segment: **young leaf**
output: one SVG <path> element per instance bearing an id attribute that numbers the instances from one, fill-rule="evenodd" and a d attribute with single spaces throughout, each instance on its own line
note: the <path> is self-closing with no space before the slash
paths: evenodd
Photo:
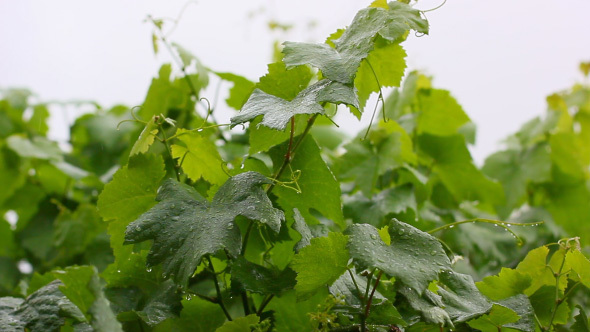
<path id="1" fill-rule="evenodd" d="M 347 233 L 350 237 L 348 247 L 350 254 L 358 268 L 363 269 L 377 268 L 403 284 L 415 290 L 418 294 L 422 294 L 432 280 L 436 280 L 440 271 L 445 270 L 450 270 L 450 262 L 438 240 L 432 236 L 405 223 L 394 220 L 389 225 L 389 233 L 392 241 L 389 246 L 384 243 L 376 228 L 367 224 L 354 224 L 348 228 Z"/>
<path id="2" fill-rule="evenodd" d="M 473 320 L 467 322 L 470 327 L 480 330 L 483 332 L 496 332 L 501 330 L 501 327 L 507 324 L 513 323 L 519 320 L 518 314 L 511 309 L 504 306 L 498 304 L 494 304 L 489 314 Z"/>
<path id="3" fill-rule="evenodd" d="M 289 67 L 305 64 L 309 64 L 320 69 L 326 78 L 346 84 L 351 84 L 360 65 L 362 60 L 366 58 L 373 47 L 374 40 L 378 35 L 391 42 L 403 37 L 406 32 L 411 29 L 424 33 L 428 33 L 428 23 L 420 17 L 420 12 L 407 5 L 400 2 L 389 2 L 389 9 L 377 8 L 367 8 L 358 12 L 350 26 L 344 32 L 340 38 L 334 41 L 335 49 L 326 44 L 316 44 L 285 42 L 283 51 L 285 64 Z"/>
<path id="4" fill-rule="evenodd" d="M 231 256 L 237 257 L 241 248 L 241 237 L 239 229 L 234 222 L 234 218 L 240 215 L 267 225 L 277 233 L 284 218 L 283 212 L 274 208 L 261 186 L 270 182 L 265 176 L 254 172 L 245 172 L 228 179 L 218 190 L 211 203 L 207 201 L 191 187 L 179 183 L 169 178 L 160 189 L 156 199 L 159 203 L 128 226 L 125 235 L 125 244 L 155 240 L 147 259 L 148 267 L 161 264 L 165 276 L 169 275 L 177 282 L 185 286 L 204 255 L 214 254 L 223 249 Z"/>
<path id="5" fill-rule="evenodd" d="M 158 132 L 158 127 L 155 122 L 155 116 L 150 119 L 150 120 L 145 127 L 131 149 L 130 156 L 132 156 L 136 154 L 143 153 L 147 152 L 149 148 L 153 143 Z"/>
<path id="6" fill-rule="evenodd" d="M 182 168 L 191 180 L 196 181 L 202 178 L 212 184 L 220 185 L 225 182 L 228 176 L 223 170 L 223 161 L 214 143 L 210 140 L 197 132 L 192 132 L 182 129 L 178 129 L 177 134 L 178 139 L 185 144 L 183 145 L 176 144 L 171 147 L 173 157 L 178 160 L 178 164 L 182 163 Z"/>
<path id="7" fill-rule="evenodd" d="M 263 119 L 257 126 L 263 125 L 276 130 L 284 130 L 290 118 L 298 114 L 324 114 L 324 108 L 319 104 L 323 102 L 328 102 L 336 104 L 342 103 L 353 106 L 358 108 L 358 101 L 352 87 L 325 79 L 310 86 L 301 92 L 291 101 L 286 100 L 264 92 L 256 88 L 238 115 L 231 118 L 232 127 L 252 120 L 258 116 L 263 114 Z"/>
<path id="8" fill-rule="evenodd" d="M 489 298 L 493 300 L 500 300 L 520 294 L 524 294 L 525 290 L 530 287 L 533 279 L 530 275 L 523 274 L 516 270 L 503 267 L 497 276 L 491 276 L 485 277 L 482 281 L 475 283 L 480 291 Z"/>
<path id="9" fill-rule="evenodd" d="M 293 260 L 291 266 L 297 273 L 297 283 L 295 287 L 297 294 L 298 301 L 307 299 L 314 295 L 321 287 L 329 286 L 341 276 L 346 271 L 349 258 L 348 250 L 346 249 L 346 245 L 348 238 L 344 234 L 331 232 L 327 237 L 312 238 L 310 244 L 299 251 Z"/>

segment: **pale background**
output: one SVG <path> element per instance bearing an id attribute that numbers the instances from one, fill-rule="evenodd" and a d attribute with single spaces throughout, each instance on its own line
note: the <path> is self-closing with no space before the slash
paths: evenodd
<path id="1" fill-rule="evenodd" d="M 493 0 L 449 0 L 442 8 L 426 14 L 432 27 L 430 35 L 419 38 L 412 36 L 404 45 L 408 53 L 409 69 L 420 69 L 433 76 L 436 87 L 449 89 L 478 126 L 477 144 L 471 151 L 478 163 L 500 146 L 498 142 L 533 117 L 545 113 L 545 95 L 566 88 L 583 78 L 577 68 L 580 61 L 590 61 L 590 0 Z M 31 89 L 41 101 L 91 99 L 106 107 L 121 103 L 133 106 L 142 102 L 152 77 L 156 75 L 160 64 L 171 61 L 165 49 L 156 57 L 151 50 L 152 25 L 143 22 L 148 14 L 158 17 L 177 17 L 186 0 L 51 0 L 0 0 L 0 88 L 23 87 Z M 299 0 L 295 1 L 261 0 L 201 0 L 188 6 L 180 23 L 170 38 L 191 51 L 206 65 L 217 71 L 228 71 L 243 75 L 254 81 L 265 73 L 274 40 L 321 42 L 332 32 L 350 23 L 356 11 L 368 5 L 371 0 Z M 51 136 L 62 141 L 67 140 L 66 124 L 78 115 L 72 109 L 53 107 Z M 367 124 L 368 113 L 361 125 L 349 117 L 339 118 L 338 123 L 351 134 Z M 269 32 L 266 23 L 271 20 L 295 25 L 289 33 Z M 438 6 L 441 1 L 420 0 L 416 8 L 426 9 Z M 228 113 L 217 116 L 224 122 L 232 114 Z"/>

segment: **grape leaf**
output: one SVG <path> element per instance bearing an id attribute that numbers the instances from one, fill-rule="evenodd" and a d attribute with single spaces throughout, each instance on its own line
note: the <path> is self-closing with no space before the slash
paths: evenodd
<path id="1" fill-rule="evenodd" d="M 351 218 L 357 223 L 366 223 L 371 224 L 377 227 L 388 214 L 397 214 L 405 212 L 409 209 L 416 211 L 418 210 L 413 188 L 414 187 L 410 184 L 400 186 L 386 189 L 373 196 L 370 200 L 359 194 L 352 196 L 349 200 L 345 202 L 344 211 L 346 216 Z"/>
<path id="2" fill-rule="evenodd" d="M 465 274 L 461 274 L 451 271 L 447 271 L 440 276 L 440 282 L 446 287 L 439 287 L 438 293 L 442 298 L 444 304 L 444 308 L 447 312 L 454 323 L 463 322 L 488 313 L 492 307 L 492 303 L 487 298 L 482 295 L 476 287 L 471 276 Z"/>
<path id="3" fill-rule="evenodd" d="M 512 323 L 517 322 L 519 318 L 518 314 L 511 309 L 504 306 L 498 304 L 494 304 L 489 314 L 467 322 L 470 327 L 480 330 L 483 332 L 495 332 L 500 331 L 502 326 Z"/>
<path id="4" fill-rule="evenodd" d="M 274 208 L 260 185 L 271 183 L 267 178 L 257 172 L 245 172 L 228 179 L 219 189 L 210 204 L 193 188 L 170 179 L 166 180 L 160 189 L 156 198 L 159 203 L 128 226 L 125 235 L 125 244 L 154 240 L 146 265 L 149 267 L 161 264 L 165 276 L 169 276 L 182 285 L 186 286 L 189 279 L 205 254 L 214 254 L 223 249 L 231 256 L 236 257 L 241 249 L 241 237 L 239 229 L 234 222 L 234 218 L 240 215 L 267 225 L 276 232 L 280 230 L 281 221 L 285 219 L 283 212 Z"/>
<path id="5" fill-rule="evenodd" d="M 231 267 L 231 283 L 233 292 L 239 294 L 239 291 L 246 290 L 254 293 L 265 294 L 274 294 L 279 296 L 285 291 L 293 288 L 296 283 L 295 276 L 295 272 L 289 268 L 282 271 L 276 269 L 270 269 L 265 267 L 248 261 L 244 258 L 240 256 L 233 263 Z"/>
<path id="6" fill-rule="evenodd" d="M 585 309 L 580 306 L 578 306 L 579 312 L 574 318 L 575 319 L 575 323 L 571 326 L 572 331 L 583 332 L 590 332 L 590 321 L 587 316 L 585 312 Z"/>
<path id="7" fill-rule="evenodd" d="M 353 83 L 355 75 L 362 60 L 366 58 L 373 47 L 374 40 L 378 35 L 388 41 L 394 41 L 403 37 L 407 30 L 412 29 L 424 33 L 428 33 L 428 23 L 420 17 L 420 12 L 407 5 L 400 2 L 389 2 L 389 9 L 377 8 L 367 8 L 358 12 L 350 26 L 344 31 L 341 37 L 333 42 L 335 49 L 326 44 L 318 44 L 285 42 L 283 51 L 284 55 L 284 61 L 288 68 L 297 65 L 309 64 L 320 69 L 325 77 L 331 80 L 347 84 Z"/>
<path id="8" fill-rule="evenodd" d="M 533 294 L 529 296 L 530 301 L 534 310 L 535 315 L 542 326 L 548 326 L 550 321 L 554 324 L 565 324 L 569 321 L 570 315 L 570 308 L 568 302 L 561 302 L 554 313 L 554 311 L 556 304 L 555 302 L 556 294 L 558 294 L 560 298 L 563 298 L 563 293 L 560 289 L 558 293 L 556 293 L 555 281 L 553 286 L 543 286 L 540 288 Z"/>
<path id="9" fill-rule="evenodd" d="M 523 274 L 516 270 L 503 267 L 497 276 L 486 276 L 482 281 L 475 283 L 480 291 L 489 298 L 493 300 L 500 300 L 520 294 L 524 294 L 525 290 L 530 287 L 533 279 L 530 275 Z"/>
<path id="10" fill-rule="evenodd" d="M 252 92 L 256 84 L 241 76 L 230 73 L 226 73 L 216 72 L 216 75 L 223 80 L 234 83 L 232 87 L 229 91 L 229 95 L 226 100 L 227 105 L 237 110 L 241 109 L 246 101 L 247 101 L 248 97 Z"/>
<path id="11" fill-rule="evenodd" d="M 298 209 L 307 222 L 311 224 L 318 223 L 316 218 L 310 213 L 312 209 L 317 211 L 340 227 L 345 228 L 341 205 L 341 196 L 340 185 L 322 158 L 320 149 L 312 137 L 306 136 L 299 146 L 290 164 L 292 170 L 301 172 L 297 182 L 301 191 L 300 194 L 291 188 L 276 185 L 272 192 L 279 198 L 278 203 L 286 211 L 291 211 L 294 207 Z M 288 145 L 284 144 L 269 151 L 270 152 L 276 172 L 283 162 L 286 151 Z M 279 180 L 287 182 L 292 181 L 290 172 L 286 171 Z"/>
<path id="12" fill-rule="evenodd" d="M 8 332 L 18 332 L 26 330 L 33 332 L 40 332 L 58 330 L 65 322 L 65 318 L 72 318 L 79 322 L 85 322 L 86 318 L 79 308 L 66 298 L 58 288 L 64 284 L 61 281 L 55 280 L 29 296 L 25 300 L 8 297 L 9 298 L 0 298 L 0 330 Z"/>
<path id="13" fill-rule="evenodd" d="M 578 279 L 585 287 L 590 288 L 590 261 L 585 257 L 583 253 L 578 250 L 574 250 L 567 251 L 566 257 L 566 261 L 571 268 L 575 275 L 571 272 L 569 277 L 572 279 Z"/>
<path id="14" fill-rule="evenodd" d="M 358 293 L 357 288 L 362 292 L 367 288 L 367 278 L 354 273 L 354 281 L 349 273 L 345 273 L 339 277 L 329 288 L 330 293 L 336 297 L 343 298 L 346 304 L 360 308 L 363 303 L 362 299 L 365 293 Z M 372 305 L 377 305 L 381 304 L 387 300 L 380 292 L 376 290 L 373 296 L 373 300 Z"/>
<path id="15" fill-rule="evenodd" d="M 497 303 L 512 310 L 520 317 L 518 321 L 506 324 L 505 323 L 505 327 L 517 329 L 521 331 L 530 332 L 534 332 L 536 324 L 535 323 L 535 313 L 530 301 L 528 297 L 524 294 L 520 294 L 505 299 Z"/>
<path id="16" fill-rule="evenodd" d="M 403 284 L 398 290 L 399 293 L 403 295 L 413 309 L 420 313 L 425 322 L 431 324 L 454 327 L 454 326 L 448 313 L 443 309 L 444 305 L 441 300 L 440 296 L 427 289 L 423 292 L 423 296 L 419 295 L 416 289 L 413 289 Z"/>
<path id="17" fill-rule="evenodd" d="M 146 153 L 151 145 L 152 145 L 158 133 L 158 126 L 156 123 L 155 115 L 148 122 L 140 134 L 138 138 L 131 149 L 130 156 L 141 153 Z"/>
<path id="18" fill-rule="evenodd" d="M 324 109 L 319 103 L 326 102 L 337 104 L 343 103 L 354 106 L 358 108 L 358 101 L 352 87 L 325 79 L 310 86 L 302 91 L 291 101 L 286 100 L 267 93 L 259 89 L 255 89 L 241 110 L 240 114 L 231 118 L 231 123 L 232 127 L 252 120 L 258 116 L 263 114 L 263 119 L 257 126 L 263 125 L 272 129 L 281 130 L 285 129 L 290 118 L 298 114 L 324 114 Z"/>
<path id="19" fill-rule="evenodd" d="M 169 318 L 178 316 L 182 308 L 181 303 L 182 297 L 176 285 L 170 280 L 167 280 L 160 284 L 149 297 L 146 303 L 142 306 L 141 310 L 136 311 L 139 317 L 150 326 L 154 326 Z"/>
<path id="20" fill-rule="evenodd" d="M 327 237 L 320 237 L 311 239 L 310 244 L 302 249 L 295 256 L 291 264 L 292 268 L 297 272 L 297 283 L 295 287 L 298 301 L 308 299 L 316 293 L 320 288 L 331 285 L 335 281 L 346 271 L 349 258 L 348 250 L 346 248 L 348 237 L 340 233 L 330 232 Z"/>
<path id="21" fill-rule="evenodd" d="M 223 161 L 214 143 L 206 137 L 197 132 L 193 132 L 182 129 L 178 129 L 176 134 L 178 138 L 184 145 L 175 144 L 171 146 L 172 155 L 181 165 L 183 170 L 191 180 L 196 181 L 202 178 L 212 184 L 220 185 L 225 182 L 228 176 L 223 169 Z"/>
<path id="22" fill-rule="evenodd" d="M 400 84 L 406 67 L 405 59 L 406 53 L 402 47 L 398 44 L 390 44 L 382 47 L 378 47 L 372 50 L 364 61 L 362 61 L 358 70 L 354 81 L 354 85 L 358 90 L 358 97 L 361 108 L 364 108 L 371 93 L 380 91 L 380 88 L 396 86 L 397 88 Z"/>
<path id="23" fill-rule="evenodd" d="M 240 317 L 228 322 L 224 323 L 221 327 L 217 328 L 215 332 L 251 332 L 250 326 L 259 323 L 259 318 L 257 315 L 253 314 L 244 317 Z"/>
<path id="24" fill-rule="evenodd" d="M 456 134 L 462 126 L 469 122 L 469 118 L 455 99 L 451 96 L 449 91 L 437 89 L 421 90 L 418 94 L 418 100 L 420 107 L 420 111 L 417 122 L 417 132 L 420 134 L 425 133 L 440 136 L 450 136 Z"/>
<path id="25" fill-rule="evenodd" d="M 432 236 L 405 223 L 394 220 L 389 225 L 389 234 L 391 238 L 391 245 L 387 245 L 382 241 L 378 231 L 374 226 L 366 224 L 353 224 L 348 228 L 347 233 L 350 237 L 348 247 L 350 254 L 358 268 L 363 269 L 377 268 L 402 283 L 422 294 L 432 280 L 437 280 L 440 270 L 450 270 L 450 262 L 438 240 Z"/>
<path id="26" fill-rule="evenodd" d="M 301 236 L 301 240 L 295 245 L 294 249 L 298 252 L 303 248 L 309 245 L 310 241 L 313 237 L 310 229 L 298 209 L 294 208 L 293 211 L 294 224 L 293 222 L 292 228 L 298 232 Z"/>
<path id="27" fill-rule="evenodd" d="M 12 135 L 6 139 L 7 146 L 20 156 L 26 158 L 31 158 L 55 161 L 61 161 L 63 158 L 63 153 L 55 141 L 53 142 L 44 137 L 35 136 L 31 139 L 28 139 L 20 135 Z"/>

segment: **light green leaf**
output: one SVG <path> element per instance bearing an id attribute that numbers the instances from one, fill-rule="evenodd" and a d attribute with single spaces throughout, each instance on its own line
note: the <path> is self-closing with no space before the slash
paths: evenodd
<path id="1" fill-rule="evenodd" d="M 538 248 L 531 250 L 523 260 L 518 265 L 516 269 L 521 275 L 529 276 L 532 280 L 532 284 L 524 290 L 524 294 L 530 296 L 543 286 L 548 285 L 555 285 L 555 278 L 552 272 L 547 266 L 547 257 L 549 253 L 549 247 L 543 246 Z"/>
<path id="2" fill-rule="evenodd" d="M 533 279 L 530 275 L 522 274 L 518 271 L 513 269 L 503 267 L 498 275 L 485 277 L 482 281 L 475 283 L 480 291 L 489 298 L 497 301 L 520 294 L 524 294 L 525 290 L 530 287 Z"/>
<path id="3" fill-rule="evenodd" d="M 421 111 L 418 116 L 417 129 L 419 135 L 423 133 L 441 136 L 450 136 L 456 134 L 462 126 L 469 122 L 469 118 L 455 99 L 451 96 L 449 91 L 437 89 L 422 90 L 418 95 L 418 99 Z"/>
<path id="4" fill-rule="evenodd" d="M 406 66 L 405 58 L 407 54 L 399 44 L 391 44 L 376 48 L 371 51 L 366 59 L 362 61 L 358 70 L 354 81 L 354 85 L 358 90 L 358 96 L 361 109 L 364 108 L 369 97 L 373 92 L 379 92 L 379 88 L 392 87 L 398 87 L 404 74 Z"/>
<path id="5" fill-rule="evenodd" d="M 145 126 L 137 140 L 134 144 L 130 152 L 130 156 L 141 153 L 146 153 L 151 145 L 152 145 L 158 132 L 158 126 L 155 121 L 155 116 L 153 116 L 149 122 Z"/>
<path id="6" fill-rule="evenodd" d="M 171 148 L 173 157 L 181 164 L 183 170 L 191 180 L 196 181 L 202 178 L 212 184 L 220 185 L 226 181 L 228 176 L 223 169 L 223 161 L 214 143 L 206 137 L 197 132 L 193 132 L 183 129 L 178 129 L 176 134 L 178 138 L 184 145 L 175 144 Z"/>
<path id="7" fill-rule="evenodd" d="M 570 273 L 570 278 L 579 280 L 585 287 L 590 288 L 590 261 L 584 255 L 581 251 L 574 249 L 571 250 L 566 253 L 566 262 L 572 270 L 573 273 Z"/>
<path id="8" fill-rule="evenodd" d="M 555 281 L 552 286 L 543 286 L 540 288 L 533 294 L 529 296 L 530 302 L 539 321 L 542 326 L 548 326 L 550 321 L 554 324 L 566 324 L 570 318 L 570 310 L 568 302 L 562 302 L 558 307 L 554 314 L 556 304 L 555 302 L 556 292 Z M 563 292 L 559 290 L 558 295 L 562 298 L 563 296 Z"/>
<path id="9" fill-rule="evenodd" d="M 337 104 L 341 103 L 354 106 L 358 108 L 358 101 L 352 87 L 325 79 L 314 84 L 302 91 L 291 101 L 286 100 L 267 93 L 256 88 L 238 115 L 231 118 L 232 126 L 250 121 L 262 114 L 264 119 L 256 126 L 264 125 L 272 129 L 281 130 L 285 129 L 290 118 L 298 114 L 324 114 L 324 109 L 319 103 L 327 102 Z"/>
<path id="10" fill-rule="evenodd" d="M 502 329 L 500 328 L 507 324 L 513 323 L 519 320 L 518 314 L 511 309 L 504 306 L 498 304 L 494 304 L 489 314 L 467 322 L 470 327 L 480 330 L 483 332 L 496 332 Z"/>
<path id="11" fill-rule="evenodd" d="M 327 237 L 320 237 L 311 239 L 310 244 L 300 250 L 291 263 L 292 268 L 297 272 L 297 283 L 295 287 L 297 294 L 298 301 L 308 299 L 316 293 L 320 288 L 331 285 L 335 281 L 346 271 L 349 258 L 348 251 L 346 247 L 348 237 L 340 233 L 330 232 Z"/>
<path id="12" fill-rule="evenodd" d="M 450 262 L 440 243 L 436 238 L 405 223 L 394 220 L 389 225 L 389 233 L 391 240 L 391 245 L 387 245 L 382 241 L 378 231 L 375 227 L 367 224 L 354 224 L 348 228 L 347 233 L 351 237 L 348 246 L 351 256 L 359 269 L 368 269 L 377 268 L 390 276 L 395 277 L 397 281 L 415 290 L 418 294 L 422 294 L 431 281 L 438 279 L 438 274 L 443 270 L 450 270 Z"/>
<path id="13" fill-rule="evenodd" d="M 214 254 L 223 249 L 231 256 L 237 257 L 241 248 L 241 238 L 240 231 L 234 222 L 234 218 L 240 215 L 267 225 L 277 233 L 280 228 L 281 222 L 284 218 L 283 212 L 274 208 L 260 185 L 271 183 L 265 176 L 254 172 L 245 172 L 232 177 L 221 186 L 210 203 L 193 188 L 168 179 L 159 190 L 157 198 L 158 204 L 129 225 L 125 233 L 125 244 L 154 240 L 154 242 L 147 258 L 147 267 L 162 264 L 163 274 L 172 278 L 184 287 L 205 254 Z"/>

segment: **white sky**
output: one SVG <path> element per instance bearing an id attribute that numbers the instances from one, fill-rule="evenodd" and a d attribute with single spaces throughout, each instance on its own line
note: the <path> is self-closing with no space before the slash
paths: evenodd
<path id="1" fill-rule="evenodd" d="M 498 0 L 492 1 L 470 0 L 449 0 L 442 8 L 427 14 L 431 27 L 430 35 L 419 38 L 411 37 L 404 45 L 408 53 L 408 69 L 420 69 L 433 76 L 436 87 L 450 90 L 478 127 L 478 143 L 472 151 L 475 159 L 481 163 L 485 156 L 499 148 L 498 142 L 532 117 L 545 113 L 545 95 L 568 87 L 581 77 L 577 69 L 579 61 L 590 60 L 590 0 Z M 119 103 L 136 106 L 142 102 L 152 77 L 156 75 L 160 64 L 171 61 L 164 48 L 156 58 L 151 49 L 151 26 L 143 21 L 148 14 L 157 17 L 176 17 L 186 0 L 85 0 L 0 0 L 0 88 L 28 87 L 43 101 L 54 100 L 91 99 L 106 107 Z M 255 80 L 266 72 L 266 65 L 270 60 L 272 42 L 277 39 L 296 41 L 321 42 L 332 32 L 349 24 L 356 12 L 369 4 L 372 0 L 299 0 L 295 1 L 263 0 L 200 0 L 187 8 L 181 22 L 170 38 L 198 56 L 205 65 L 217 71 L 230 71 Z M 64 123 L 75 115 L 69 113 L 55 115 L 53 137 L 66 138 Z M 296 25 L 289 33 L 268 32 L 266 23 L 270 20 Z M 342 128 L 350 132 L 360 129 L 361 125 L 347 117 L 338 121 Z M 437 6 L 442 1 L 420 0 L 418 8 L 425 9 Z"/>

